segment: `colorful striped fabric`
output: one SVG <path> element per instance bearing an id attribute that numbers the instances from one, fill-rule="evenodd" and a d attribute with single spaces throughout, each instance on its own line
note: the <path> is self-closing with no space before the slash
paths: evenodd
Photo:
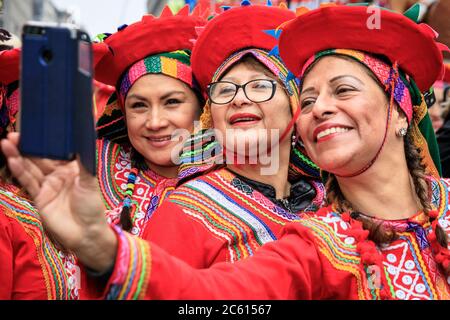
<path id="1" fill-rule="evenodd" d="M 109 210 L 107 214 L 108 219 L 110 223 L 118 224 L 120 219 L 120 215 L 123 205 L 123 201 L 126 195 L 128 176 L 131 170 L 130 149 L 110 141 L 106 139 L 97 139 L 97 174 L 101 191 L 105 205 Z M 137 174 L 133 195 L 131 199 L 131 217 L 133 225 L 131 233 L 137 235 L 141 235 L 145 223 L 161 203 L 175 187 L 178 179 L 168 179 L 158 175 L 150 169 L 145 172 L 141 171 Z"/>
<path id="2" fill-rule="evenodd" d="M 181 50 L 177 51 L 152 55 L 134 63 L 124 74 L 120 80 L 119 95 L 122 107 L 124 107 L 124 102 L 127 94 L 134 82 L 144 75 L 149 74 L 163 74 L 180 80 L 187 84 L 191 88 L 193 85 L 192 71 L 190 65 L 190 54 L 186 51 Z"/>
<path id="3" fill-rule="evenodd" d="M 422 245 L 422 240 L 428 242 L 427 238 L 431 231 L 431 227 L 428 218 L 420 213 L 408 219 L 391 222 L 399 233 L 399 238 L 388 245 L 376 248 L 382 259 L 381 270 L 364 263 L 360 246 L 365 239 L 360 239 L 355 226 L 341 215 L 335 212 L 332 206 L 328 206 L 313 215 L 306 216 L 298 222 L 308 229 L 301 229 L 311 234 L 314 246 L 301 247 L 303 242 L 297 240 L 299 245 L 298 250 L 315 250 L 315 254 L 305 252 L 306 261 L 297 262 L 293 260 L 286 261 L 292 274 L 281 273 L 285 276 L 295 275 L 299 267 L 305 274 L 305 279 L 318 270 L 327 271 L 322 274 L 322 283 L 308 283 L 320 296 L 311 298 L 355 299 L 366 300 L 393 299 L 450 299 L 450 278 L 445 278 L 429 248 Z M 175 262 L 171 257 L 161 255 L 156 258 L 160 266 L 173 266 L 172 272 L 184 274 L 180 279 L 188 279 L 193 281 L 185 281 L 177 288 L 177 283 L 154 272 L 150 278 L 157 288 L 158 296 L 152 298 L 176 297 L 180 294 L 191 297 L 190 289 L 200 292 L 207 290 L 219 298 L 221 286 L 227 286 L 227 293 L 233 292 L 230 285 L 237 290 L 244 290 L 244 294 L 237 292 L 235 296 L 245 296 L 253 291 L 243 284 L 251 285 L 251 275 L 247 272 L 241 279 L 245 282 L 220 283 L 232 277 L 237 278 L 246 264 L 241 264 L 238 268 L 222 265 L 213 271 L 195 270 Z M 119 252 L 114 273 L 117 275 L 107 289 L 108 297 L 116 298 L 119 291 L 128 288 L 135 291 L 120 295 L 135 298 L 143 297 L 146 289 L 135 284 L 149 281 L 152 260 L 150 248 L 145 241 L 138 239 L 130 239 L 119 232 Z M 450 210 L 449 205 L 450 179 L 436 180 L 430 177 L 432 193 L 431 204 L 438 213 L 438 222 L 449 236 L 450 233 Z M 266 252 L 265 257 L 280 255 L 282 251 Z M 281 283 L 293 283 L 295 279 L 279 279 Z M 261 276 L 254 276 L 254 281 L 261 281 Z M 317 260 L 309 261 L 313 256 L 317 256 Z M 387 296 L 382 296 L 382 291 L 387 291 Z M 205 282 L 197 281 L 201 278 L 206 278 Z M 147 265 L 140 261 L 146 258 Z M 270 249 L 277 248 L 275 243 Z M 287 258 L 293 256 L 286 253 Z M 268 268 L 262 268 L 266 273 Z M 297 294 L 302 295 L 302 289 Z M 272 283 L 275 288 L 277 283 Z"/>
<path id="4" fill-rule="evenodd" d="M 147 242 L 131 236 L 117 227 L 113 226 L 113 230 L 117 233 L 119 243 L 114 273 L 111 277 L 109 289 L 105 299 L 110 300 L 131 300 L 142 299 L 146 291 L 146 287 L 149 280 L 151 266 L 150 253 L 150 247 Z"/>
<path id="5" fill-rule="evenodd" d="M 200 223 L 211 233 L 211 237 L 217 237 L 223 240 L 227 247 L 230 263 L 252 255 L 262 245 L 276 239 L 281 229 L 286 223 L 300 220 L 299 212 L 291 213 L 271 201 L 262 194 L 248 185 L 226 169 L 220 169 L 192 180 L 179 187 L 166 199 L 183 209 L 184 213 Z M 316 197 L 308 207 L 303 210 L 307 211 L 313 211 L 320 207 L 324 198 L 324 192 L 320 189 L 322 185 L 318 183 L 313 185 L 316 190 Z"/>
<path id="6" fill-rule="evenodd" d="M 382 265 L 384 269 L 382 275 L 389 287 L 388 293 L 392 299 L 410 300 L 417 299 L 423 300 L 450 299 L 450 278 L 446 279 L 436 262 L 427 237 L 432 231 L 432 227 L 427 216 L 422 212 L 408 219 L 388 221 L 379 220 L 384 226 L 394 229 L 397 233 L 398 239 L 389 244 L 378 249 L 382 257 Z M 351 273 L 357 279 L 358 299 L 381 299 L 379 287 L 369 285 L 371 273 L 367 266 L 363 267 L 357 247 L 358 241 L 351 234 L 351 228 L 331 206 L 321 210 L 317 217 L 310 219 L 304 219 L 300 222 L 313 231 L 318 245 L 318 249 L 336 269 Z M 446 179 L 437 180 L 430 177 L 432 194 L 431 203 L 434 210 L 438 210 L 438 221 L 449 236 L 450 233 L 450 209 L 449 204 L 450 180 Z"/>
<path id="7" fill-rule="evenodd" d="M 43 226 L 38 213 L 34 207 L 22 196 L 20 196 L 20 190 L 14 186 L 8 185 L 0 185 L 0 210 L 7 216 L 19 222 L 22 226 L 27 234 L 32 238 L 36 248 L 36 252 L 40 263 L 42 267 L 42 271 L 46 284 L 47 292 L 49 300 L 59 299 L 63 300 L 70 299 L 78 299 L 78 290 L 77 286 L 79 279 L 78 269 L 75 263 L 75 257 L 70 254 L 64 253 L 58 249 L 45 233 Z"/>

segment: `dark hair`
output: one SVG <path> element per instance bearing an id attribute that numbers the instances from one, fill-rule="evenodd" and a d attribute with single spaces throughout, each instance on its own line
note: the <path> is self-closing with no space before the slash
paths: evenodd
<path id="1" fill-rule="evenodd" d="M 0 40 L 1 42 L 8 41 L 12 38 L 12 35 L 7 30 L 0 28 Z M 0 51 L 8 50 L 13 49 L 13 46 L 9 45 L 3 44 L 0 43 Z"/>
<path id="2" fill-rule="evenodd" d="M 206 101 L 201 91 L 200 86 L 197 80 L 193 74 L 193 85 L 191 88 L 191 89 L 194 93 L 198 101 L 199 105 L 200 111 L 202 111 Z"/>
<path id="3" fill-rule="evenodd" d="M 444 122 L 449 121 L 450 119 L 450 106 L 448 105 L 447 105 L 442 115 L 443 119 L 444 117 Z M 446 86 L 444 89 L 443 94 L 443 102 L 447 102 L 447 96 L 448 97 L 450 94 L 450 86 Z M 450 103 L 450 101 L 449 101 L 448 102 Z M 450 100 L 450 98 L 448 98 L 449 99 Z"/>
<path id="4" fill-rule="evenodd" d="M 6 41 L 11 39 L 12 37 L 11 33 L 5 29 L 1 28 L 0 29 L 0 41 Z"/>
<path id="5" fill-rule="evenodd" d="M 141 171 L 144 171 L 148 169 L 148 167 L 143 156 L 132 147 L 131 148 L 130 156 L 131 160 L 131 168 L 128 178 L 126 195 L 123 201 L 123 206 L 120 215 L 120 224 L 123 230 L 128 231 L 132 230 L 132 222 L 131 217 L 132 205 L 131 201 L 133 196 L 134 187 L 137 174 Z"/>

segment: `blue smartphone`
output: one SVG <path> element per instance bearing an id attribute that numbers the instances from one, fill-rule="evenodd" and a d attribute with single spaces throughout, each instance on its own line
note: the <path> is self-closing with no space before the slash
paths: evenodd
<path id="1" fill-rule="evenodd" d="M 20 127 L 21 137 L 19 145 L 21 151 L 24 155 L 63 160 L 72 160 L 78 154 L 84 167 L 95 176 L 95 142 L 96 136 L 94 124 L 92 100 L 92 48 L 88 34 L 71 24 L 57 24 L 37 22 L 29 22 L 23 27 L 22 40 L 22 52 L 20 85 L 21 97 L 21 112 Z"/>

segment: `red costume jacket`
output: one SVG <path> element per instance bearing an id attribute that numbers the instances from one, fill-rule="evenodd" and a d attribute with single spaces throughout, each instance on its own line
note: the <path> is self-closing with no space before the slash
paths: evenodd
<path id="1" fill-rule="evenodd" d="M 1 185 L 0 190 L 0 299 L 76 299 L 78 295 L 77 282 L 78 284 L 79 273 L 73 256 L 59 251 L 45 233 L 38 214 L 28 201 L 19 195 L 19 191 L 16 187 Z"/>
<path id="2" fill-rule="evenodd" d="M 116 228 L 119 241 L 119 246 L 114 271 L 104 293 L 107 299 L 134 299 L 138 298 L 159 299 L 450 299 L 450 280 L 441 270 L 450 264 L 450 251 L 436 243 L 435 227 L 437 223 L 450 235 L 450 219 L 449 196 L 450 180 L 434 180 L 430 178 L 431 204 L 434 210 L 429 215 L 435 218 L 433 223 L 423 212 L 408 219 L 388 222 L 397 231 L 398 239 L 385 246 L 377 246 L 367 239 L 368 234 L 359 221 L 354 220 L 346 213 L 341 215 L 335 212 L 332 206 L 323 208 L 316 213 L 286 227 L 284 233 L 279 240 L 264 245 L 254 256 L 234 264 L 219 263 L 208 269 L 196 269 L 168 254 L 157 246 L 129 235 Z"/>
<path id="3" fill-rule="evenodd" d="M 275 240 L 279 237 L 284 226 L 288 223 L 300 219 L 302 211 L 290 212 L 281 206 L 274 203 L 263 194 L 246 183 L 233 173 L 225 169 L 219 169 L 185 183 L 172 192 L 154 214 L 151 220 L 147 223 L 142 238 L 157 244 L 170 254 L 181 259 L 196 268 L 206 268 L 217 262 L 235 262 L 252 255 L 264 244 Z M 304 211 L 314 211 L 322 205 L 324 197 L 323 185 L 318 182 L 312 181 L 308 186 L 308 195 L 301 204 Z M 305 196 L 305 182 L 299 182 L 294 193 Z"/>

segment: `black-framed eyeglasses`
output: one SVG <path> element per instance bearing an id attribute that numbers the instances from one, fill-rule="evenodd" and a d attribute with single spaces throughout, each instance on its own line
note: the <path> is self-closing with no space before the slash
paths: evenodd
<path id="1" fill-rule="evenodd" d="M 231 102 L 237 94 L 239 88 L 242 88 L 246 97 L 251 101 L 257 103 L 268 101 L 274 96 L 276 89 L 277 81 L 269 79 L 254 79 L 242 85 L 239 85 L 229 81 L 221 81 L 210 83 L 207 87 L 207 93 L 211 102 L 215 104 L 226 104 Z"/>

